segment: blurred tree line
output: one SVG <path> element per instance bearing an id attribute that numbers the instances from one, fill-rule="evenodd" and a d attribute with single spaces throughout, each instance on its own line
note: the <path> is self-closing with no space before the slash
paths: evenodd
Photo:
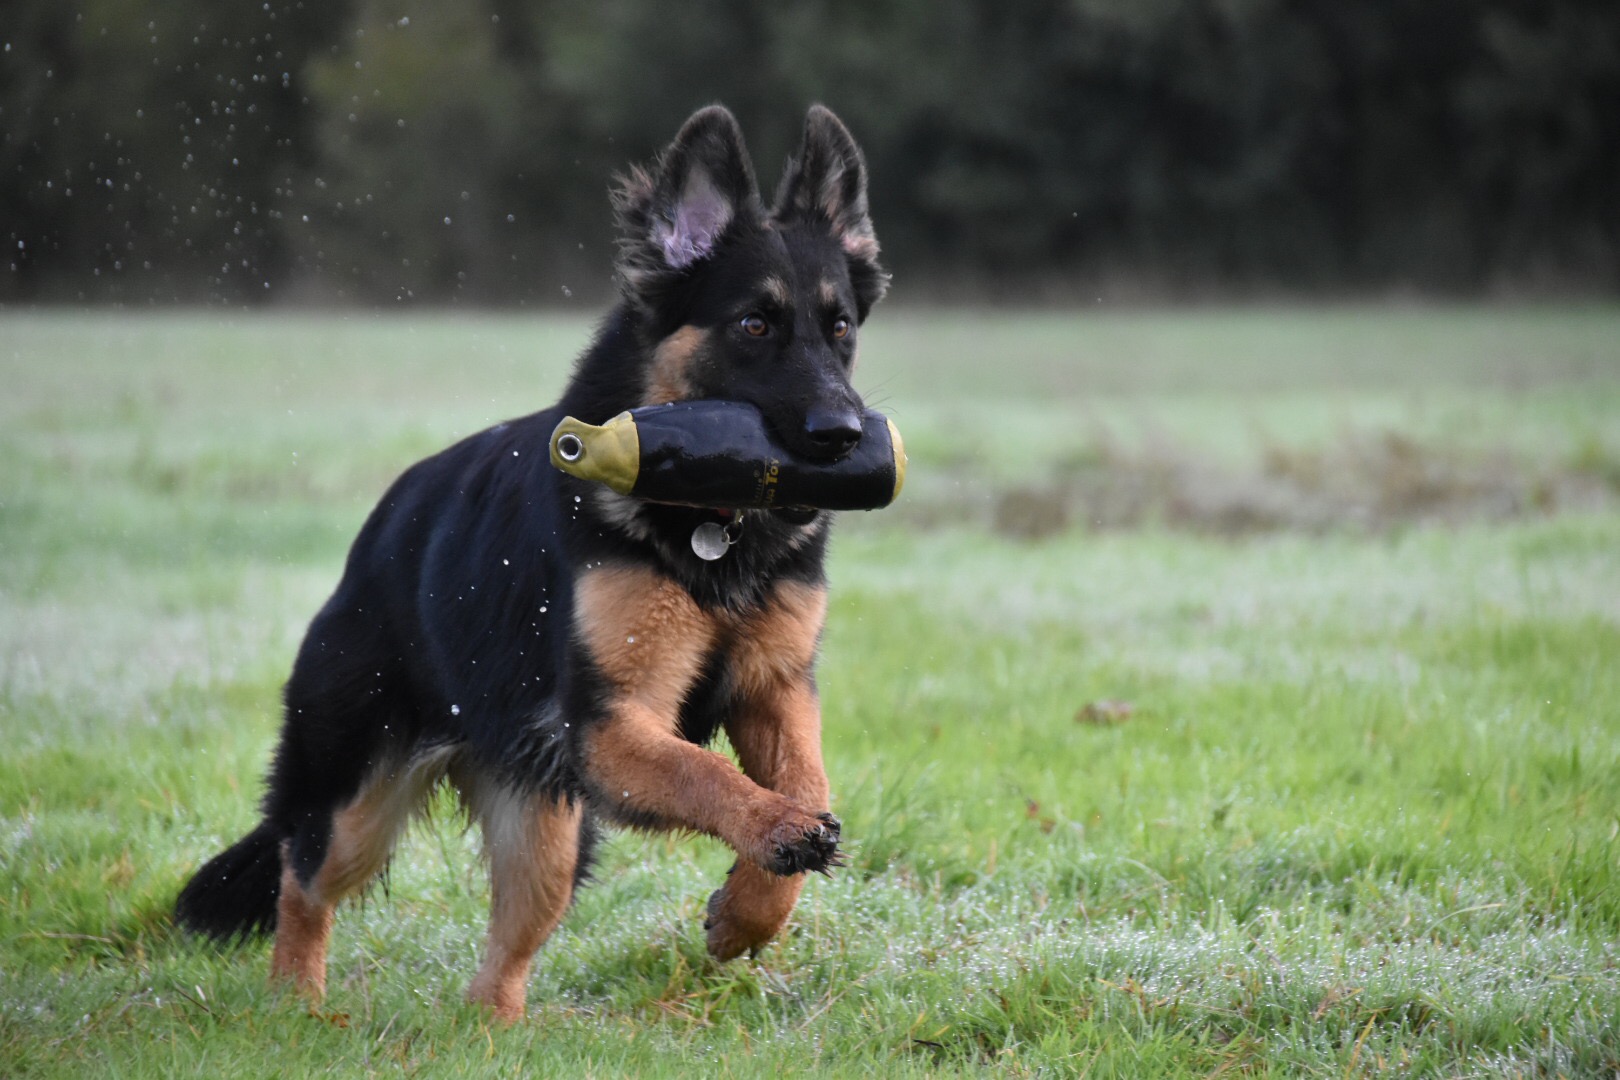
<path id="1" fill-rule="evenodd" d="M 825 101 L 845 118 L 868 152 L 875 220 L 901 294 L 1059 299 L 1102 287 L 1161 295 L 1409 290 L 1444 295 L 1519 288 L 1613 294 L 1620 286 L 1620 7 L 1610 0 L 824 0 L 777 5 L 724 0 L 668 5 L 641 0 L 269 0 L 71 0 L 7 0 L 0 24 L 0 300 L 556 303 L 609 290 L 612 237 L 605 185 L 613 172 L 658 152 L 693 107 L 723 100 L 742 120 L 768 191 L 810 101 Z"/>

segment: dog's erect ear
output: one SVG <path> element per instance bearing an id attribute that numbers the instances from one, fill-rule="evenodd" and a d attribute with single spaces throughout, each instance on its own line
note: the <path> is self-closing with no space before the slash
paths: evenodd
<path id="1" fill-rule="evenodd" d="M 653 277 L 682 271 L 710 255 L 729 226 L 746 210 L 758 204 L 757 186 L 737 121 L 724 106 L 714 105 L 695 113 L 683 126 L 673 143 L 650 170 L 635 168 L 620 179 L 614 198 L 621 235 L 620 271 L 633 291 Z"/>
<path id="2" fill-rule="evenodd" d="M 879 248 L 868 211 L 866 164 L 863 155 L 848 129 L 829 109 L 817 103 L 808 110 L 801 147 L 789 162 L 775 199 L 774 216 L 783 221 L 823 220 L 850 259 L 864 319 L 867 309 L 883 295 L 888 281 L 877 261 Z"/>

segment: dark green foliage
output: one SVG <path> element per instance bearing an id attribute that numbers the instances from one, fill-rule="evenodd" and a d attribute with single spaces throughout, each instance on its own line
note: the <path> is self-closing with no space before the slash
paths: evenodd
<path id="1" fill-rule="evenodd" d="M 157 7 L 120 0 L 90 0 L 86 4 L 11 3 L 0 21 L 0 231 L 6 251 L 0 298 L 46 297 L 137 301 L 236 297 L 256 299 L 287 280 L 288 218 L 302 205 L 295 178 L 317 158 L 306 137 L 317 111 L 301 83 L 312 53 L 336 38 L 346 19 L 343 3 L 214 4 L 204 0 L 180 0 Z"/>
<path id="2" fill-rule="evenodd" d="M 220 5 L 184 0 L 155 9 L 126 0 L 14 0 L 0 17 L 0 298 L 271 301 L 286 296 L 372 302 L 558 303 L 607 295 L 613 235 L 604 192 L 610 173 L 655 154 L 693 108 L 722 99 L 741 117 L 768 183 L 810 101 L 824 100 L 853 128 L 871 162 L 873 214 L 900 285 L 1026 298 L 1034 283 L 1145 289 L 1161 293 L 1402 289 L 1449 293 L 1520 287 L 1613 293 L 1620 270 L 1620 10 L 1602 0 L 1392 0 L 1367 6 L 1319 0 L 946 2 L 747 4 L 491 0 L 463 6 L 400 0 Z"/>

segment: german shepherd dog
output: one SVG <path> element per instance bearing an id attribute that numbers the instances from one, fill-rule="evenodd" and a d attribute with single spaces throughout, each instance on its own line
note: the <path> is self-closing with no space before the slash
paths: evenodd
<path id="1" fill-rule="evenodd" d="M 823 564 L 830 524 L 828 512 L 747 511 L 736 543 L 714 562 L 693 554 L 693 530 L 730 513 L 638 501 L 563 474 L 549 464 L 548 437 L 565 414 L 598 425 L 625 409 L 685 399 L 732 399 L 756 405 L 780 443 L 808 459 L 837 460 L 860 439 L 863 404 L 850 383 L 860 325 L 887 288 L 868 211 L 865 160 L 845 126 L 825 107 L 813 107 L 770 209 L 763 204 L 736 119 L 719 105 L 694 114 L 655 165 L 620 177 L 614 200 L 622 241 L 616 268 L 622 292 L 555 407 L 485 430 L 410 468 L 386 493 L 355 539 L 337 590 L 312 621 L 284 691 L 284 720 L 257 828 L 200 869 L 177 898 L 182 925 L 223 941 L 274 930 L 272 977 L 321 997 L 335 905 L 379 875 L 407 821 L 440 781 L 449 781 L 480 828 L 491 877 L 492 908 L 486 951 L 467 994 L 507 1021 L 523 1015 L 529 965 L 584 881 L 601 819 L 644 829 L 701 831 L 731 846 L 738 861 L 707 905 L 707 948 L 722 961 L 764 944 L 785 924 L 809 872 L 842 864 L 822 759 L 814 665 L 826 608 Z M 723 728 L 742 766 L 704 747 Z"/>

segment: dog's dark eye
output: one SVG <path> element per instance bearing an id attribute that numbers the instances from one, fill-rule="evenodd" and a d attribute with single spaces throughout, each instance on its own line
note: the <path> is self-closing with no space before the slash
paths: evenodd
<path id="1" fill-rule="evenodd" d="M 750 313 L 741 320 L 739 326 L 749 335 L 755 337 L 764 337 L 768 332 L 769 326 L 764 317 L 757 313 Z"/>
<path id="2" fill-rule="evenodd" d="M 837 318 L 832 325 L 832 334 L 837 339 L 843 339 L 847 337 L 852 327 L 850 321 L 844 318 Z"/>

